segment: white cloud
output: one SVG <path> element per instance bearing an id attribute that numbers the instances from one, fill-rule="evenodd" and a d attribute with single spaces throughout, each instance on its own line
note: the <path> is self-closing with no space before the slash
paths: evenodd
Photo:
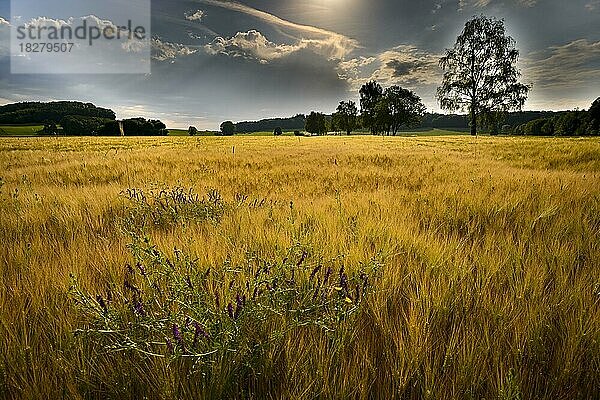
<path id="1" fill-rule="evenodd" d="M 43 27 L 50 28 L 54 28 L 59 30 L 63 27 L 69 27 L 73 29 L 82 26 L 81 23 L 85 21 L 88 27 L 97 27 L 102 31 L 108 28 L 112 29 L 113 34 L 120 31 L 120 48 L 126 52 L 133 52 L 138 53 L 148 48 L 148 42 L 143 40 L 137 40 L 128 38 L 130 32 L 124 27 L 119 27 L 111 21 L 100 18 L 94 15 L 90 15 L 76 18 L 72 17 L 65 20 L 61 19 L 56 19 L 45 17 L 40 17 L 34 18 L 23 24 L 27 27 L 41 28 Z M 95 46 L 100 46 L 108 44 L 108 40 L 95 41 Z M 0 20 L 0 28 L 4 25 Z"/>
<path id="2" fill-rule="evenodd" d="M 8 56 L 10 52 L 10 23 L 6 20 L 0 16 L 0 57 Z"/>
<path id="3" fill-rule="evenodd" d="M 320 39 L 300 39 L 291 44 L 280 44 L 269 41 L 262 33 L 256 30 L 251 30 L 247 32 L 238 32 L 232 37 L 228 38 L 218 37 L 204 47 L 207 53 L 212 55 L 223 54 L 233 57 L 239 57 L 247 59 L 254 59 L 264 64 L 274 60 L 279 59 L 301 50 L 307 50 L 312 52 L 329 60 L 333 60 L 342 61 L 346 53 L 343 49 L 339 47 L 339 43 L 335 37 L 328 37 Z"/>
<path id="4" fill-rule="evenodd" d="M 30 20 L 24 24 L 27 27 L 31 26 L 34 27 L 54 27 L 58 29 L 64 26 L 76 27 L 82 25 L 78 22 L 86 21 L 88 27 L 97 27 L 101 30 L 107 27 L 113 28 L 116 32 L 117 27 L 113 22 L 99 18 L 94 15 L 89 15 L 77 18 L 71 17 L 66 20 L 60 19 L 56 19 L 45 17 L 38 17 Z M 127 32 L 123 29 L 120 29 L 121 32 Z"/>
<path id="5" fill-rule="evenodd" d="M 124 119 L 140 117 L 148 119 L 159 119 L 170 129 L 187 129 L 192 124 L 201 129 L 205 129 L 211 127 L 205 116 L 199 115 L 194 113 L 171 111 L 166 111 L 145 105 L 146 104 L 127 104 L 123 105 L 113 105 L 112 108 L 116 113 L 119 119 Z"/>
<path id="6" fill-rule="evenodd" d="M 299 49 L 299 45 L 276 44 L 270 41 L 263 35 L 254 29 L 247 32 L 239 32 L 231 38 L 226 38 L 218 37 L 204 47 L 210 55 L 223 54 L 233 57 L 241 57 L 247 59 L 255 59 L 262 63 L 267 63 L 270 61 L 283 57 Z"/>
<path id="7" fill-rule="evenodd" d="M 459 10 L 461 10 L 466 6 L 470 6 L 478 8 L 481 8 L 496 4 L 503 5 L 516 5 L 524 7 L 531 7 L 535 6 L 538 2 L 538 0 L 459 0 Z"/>
<path id="8" fill-rule="evenodd" d="M 374 57 L 353 60 L 340 64 L 341 76 L 345 76 L 350 82 L 353 88 L 357 88 L 368 81 L 375 80 L 385 86 L 400 85 L 412 87 L 438 84 L 441 80 L 442 73 L 438 65 L 439 55 L 429 53 L 410 45 L 399 45 Z M 371 68 L 370 72 L 365 69 Z"/>
<path id="9" fill-rule="evenodd" d="M 599 10 L 600 10 L 600 0 L 590 0 L 585 6 L 586 9 L 590 11 Z"/>
<path id="10" fill-rule="evenodd" d="M 343 61 L 338 64 L 338 74 L 340 78 L 346 80 L 352 84 L 360 86 L 359 82 L 361 82 L 365 69 L 370 67 L 377 61 L 377 57 L 367 57 L 361 56 L 361 57 Z"/>
<path id="11" fill-rule="evenodd" d="M 593 99 L 583 99 L 579 97 L 564 96 L 560 94 L 554 94 L 548 98 L 544 96 L 537 96 L 534 91 L 527 101 L 525 109 L 528 110 L 539 110 L 558 111 L 578 109 L 583 110 L 588 109 L 593 101 Z"/>
<path id="12" fill-rule="evenodd" d="M 204 11 L 200 10 L 195 10 L 197 11 L 190 12 L 185 14 L 185 18 L 190 21 L 201 21 L 202 19 L 205 15 Z"/>
<path id="13" fill-rule="evenodd" d="M 175 59 L 181 56 L 188 56 L 196 53 L 197 50 L 179 43 L 173 43 L 161 40 L 163 39 L 156 37 L 152 39 L 152 58 L 159 61 L 167 61 L 174 62 Z"/>
<path id="14" fill-rule="evenodd" d="M 147 43 L 142 41 L 134 40 L 128 40 L 121 43 L 121 47 L 125 52 L 134 53 L 140 53 L 146 50 L 147 46 Z"/>
<path id="15" fill-rule="evenodd" d="M 16 17 L 10 22 L 14 25 L 32 28 L 32 40 L 27 42 L 63 44 L 67 42 L 74 44 L 67 51 L 59 52 L 45 52 L 35 53 L 19 52 L 15 46 L 16 57 L 12 58 L 11 66 L 15 72 L 26 73 L 86 74 L 97 73 L 147 73 L 150 69 L 150 39 L 137 39 L 137 33 L 131 32 L 125 27 L 120 27 L 109 20 L 100 18 L 94 15 L 80 16 L 63 19 L 56 19 L 45 17 L 40 17 L 29 19 Z M 87 29 L 85 36 L 80 36 L 79 32 L 84 29 L 84 24 Z"/>
<path id="16" fill-rule="evenodd" d="M 301 43 L 304 48 L 310 48 L 319 49 L 318 54 L 324 53 L 328 58 L 337 59 L 343 59 L 360 46 L 357 41 L 341 34 L 313 26 L 298 24 L 278 17 L 274 15 L 245 5 L 234 1 L 210 0 L 201 0 L 204 4 L 224 8 L 232 11 L 239 12 L 254 17 L 279 28 L 295 32 L 299 34 L 297 38 Z"/>

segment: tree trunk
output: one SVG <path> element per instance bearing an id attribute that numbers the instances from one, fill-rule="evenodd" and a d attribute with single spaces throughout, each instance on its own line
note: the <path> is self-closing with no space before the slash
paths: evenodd
<path id="1" fill-rule="evenodd" d="M 477 134 L 477 117 L 474 106 L 472 106 L 470 116 L 470 132 L 472 136 L 476 136 Z"/>

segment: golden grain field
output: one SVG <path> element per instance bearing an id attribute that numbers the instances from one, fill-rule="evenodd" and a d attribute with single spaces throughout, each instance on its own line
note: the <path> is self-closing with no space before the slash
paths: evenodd
<path id="1" fill-rule="evenodd" d="M 599 399 L 600 377 L 600 139 L 555 138 L 379 137 L 276 138 L 256 137 L 179 138 L 4 138 L 0 140 L 0 398 L 140 398 L 422 399 Z M 261 321 L 247 315 L 243 332 L 258 342 L 241 339 L 248 350 L 243 357 L 225 349 L 200 369 L 193 359 L 125 351 L 111 352 L 89 337 L 75 334 L 92 323 L 75 302 L 70 289 L 73 275 L 86 293 L 101 294 L 111 285 L 121 292 L 127 263 L 131 263 L 130 238 L 122 223 L 132 206 L 125 190 L 161 188 L 192 188 L 201 195 L 216 189 L 227 206 L 219 219 L 149 227 L 146 234 L 163 254 L 185 253 L 232 285 L 245 275 L 242 266 L 250 253 L 265 260 L 279 260 L 296 244 L 306 250 L 307 263 L 334 263 L 352 272 L 376 257 L 382 264 L 357 312 L 329 332 L 309 323 L 278 331 L 277 315 Z M 228 295 L 211 276 L 209 284 L 224 297 Z"/>

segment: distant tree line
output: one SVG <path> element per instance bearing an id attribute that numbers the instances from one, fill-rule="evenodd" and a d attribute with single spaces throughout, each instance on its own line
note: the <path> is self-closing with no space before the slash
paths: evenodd
<path id="1" fill-rule="evenodd" d="M 73 136 L 120 136 L 122 127 L 124 136 L 165 136 L 169 134 L 165 124 L 158 120 L 148 120 L 140 117 L 122 120 L 123 121 L 109 120 L 100 118 L 76 116 L 67 116 L 61 121 L 62 131 L 62 135 Z"/>
<path id="2" fill-rule="evenodd" d="M 356 103 L 352 101 L 341 101 L 338 106 L 336 112 L 329 117 L 324 114 L 312 111 L 306 119 L 305 128 L 306 132 L 316 135 L 323 135 L 329 132 L 344 133 L 348 136 L 354 131 L 362 127 L 374 134 L 396 135 L 403 128 L 413 128 L 421 124 L 425 111 L 425 107 L 418 96 L 412 91 L 396 86 L 392 86 L 384 90 L 376 81 L 370 81 L 359 90 L 361 110 L 360 114 Z"/>
<path id="3" fill-rule="evenodd" d="M 596 136 L 600 135 L 600 97 L 594 101 L 589 111 L 574 111 L 562 112 L 550 117 L 536 119 L 519 125 L 515 127 L 512 133 L 516 135 L 551 136 L 582 136 L 591 135 Z"/>
<path id="4" fill-rule="evenodd" d="M 550 119 L 557 120 L 564 114 L 577 114 L 584 117 L 585 112 L 579 111 L 517 111 L 501 114 L 498 121 L 489 121 L 490 117 L 480 116 L 478 120 L 482 132 L 491 134 L 520 135 L 556 135 L 556 130 L 551 131 L 545 130 L 544 131 L 525 129 L 527 123 L 541 119 L 546 120 Z M 454 114 L 424 113 L 419 124 L 400 128 L 397 132 L 406 131 L 440 129 L 466 131 L 470 130 L 469 115 L 465 114 Z M 243 122 L 244 130 L 240 131 L 238 127 L 239 123 L 234 125 L 235 134 L 246 134 L 244 133 L 275 131 L 278 127 L 290 132 L 297 131 L 304 131 L 306 126 L 306 115 L 301 118 L 296 117 L 288 118 L 267 119 L 254 122 Z M 343 124 L 339 120 L 339 114 L 326 114 L 314 112 L 323 115 L 326 125 L 326 132 L 347 132 L 342 128 Z M 368 131 L 364 121 L 365 115 L 358 113 L 354 130 Z M 594 134 L 593 131 L 586 131 L 580 128 L 578 133 L 570 133 L 576 135 L 587 135 Z M 246 130 L 251 126 L 257 126 L 256 130 Z M 280 121 L 291 121 L 295 122 L 286 124 Z M 584 127 L 584 123 L 577 126 Z"/>
<path id="5" fill-rule="evenodd" d="M 0 124 L 40 124 L 44 126 L 43 130 L 38 134 L 60 134 L 70 136 L 120 136 L 123 132 L 124 136 L 160 136 L 168 134 L 165 124 L 158 120 L 139 118 L 134 118 L 116 121 L 116 116 L 113 110 L 98 107 L 90 103 L 66 101 L 48 103 L 36 102 L 15 103 L 0 107 Z"/>
<path id="6" fill-rule="evenodd" d="M 74 115 L 66 115 L 60 122 L 62 129 L 61 134 L 71 136 L 100 136 L 105 126 L 115 121 L 109 119 L 94 117 L 90 117 Z M 54 134 L 58 133 L 56 126 L 51 124 L 49 127 L 46 122 L 43 133 L 48 134 Z"/>
<path id="7" fill-rule="evenodd" d="M 190 126 L 187 132 L 189 136 L 215 136 L 216 132 L 211 130 L 205 130 L 199 131 L 196 127 L 192 126 Z"/>
<path id="8" fill-rule="evenodd" d="M 589 111 L 524 111 L 505 113 L 492 113 L 483 115 L 478 118 L 479 124 L 483 132 L 491 134 L 520 135 L 567 136 L 578 135 L 576 136 L 598 135 L 598 122 L 600 117 L 596 116 L 600 107 L 600 100 L 596 99 Z M 419 128 L 456 129 L 469 129 L 468 115 L 462 115 L 426 114 Z"/>
<path id="9" fill-rule="evenodd" d="M 17 103 L 0 106 L 0 124 L 40 124 L 51 123 L 58 124 L 67 116 L 76 116 L 98 118 L 108 120 L 116 120 L 116 115 L 112 110 L 98 107 L 90 103 L 68 101 L 46 103 L 38 102 L 27 102 Z"/>
<path id="10" fill-rule="evenodd" d="M 284 118 L 264 119 L 259 121 L 249 122 L 239 122 L 235 124 L 235 132 L 238 133 L 267 132 L 273 132 L 276 128 L 280 128 L 284 131 L 291 131 L 305 128 L 306 116 L 302 114 L 299 114 L 290 118 Z"/>

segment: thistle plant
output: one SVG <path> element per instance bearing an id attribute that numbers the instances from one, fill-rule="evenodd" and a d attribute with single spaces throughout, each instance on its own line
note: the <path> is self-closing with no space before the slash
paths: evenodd
<path id="1" fill-rule="evenodd" d="M 309 263 L 308 249 L 300 245 L 292 246 L 282 260 L 275 261 L 249 256 L 243 265 L 233 269 L 228 263 L 222 268 L 203 267 L 193 258 L 178 250 L 170 258 L 145 239 L 141 239 L 129 246 L 132 254 L 132 262 L 124 267 L 122 285 L 115 285 L 102 293 L 89 293 L 81 289 L 76 278 L 72 277 L 71 294 L 88 323 L 88 327 L 76 332 L 99 342 L 107 351 L 116 352 L 131 351 L 154 357 L 192 357 L 207 364 L 227 351 L 247 353 L 251 351 L 246 339 L 254 334 L 258 326 L 274 322 L 280 332 L 270 332 L 269 338 L 276 338 L 298 327 L 312 325 L 320 327 L 325 334 L 333 332 L 357 312 L 363 300 L 373 289 L 371 281 L 381 264 L 374 260 L 354 268 L 357 272 L 347 273 L 344 265 L 335 266 L 339 259 L 322 262 Z M 267 341 L 262 346 L 274 344 Z"/>
<path id="2" fill-rule="evenodd" d="M 199 223 L 207 221 L 218 222 L 224 213 L 227 207 L 219 192 L 211 190 L 203 198 L 193 190 L 177 186 L 173 188 L 162 188 L 146 190 L 133 188 L 125 190 L 121 194 L 129 203 L 124 223 L 126 230 L 138 233 L 150 229 L 166 229 L 178 224 L 183 224 L 195 222 Z"/>

